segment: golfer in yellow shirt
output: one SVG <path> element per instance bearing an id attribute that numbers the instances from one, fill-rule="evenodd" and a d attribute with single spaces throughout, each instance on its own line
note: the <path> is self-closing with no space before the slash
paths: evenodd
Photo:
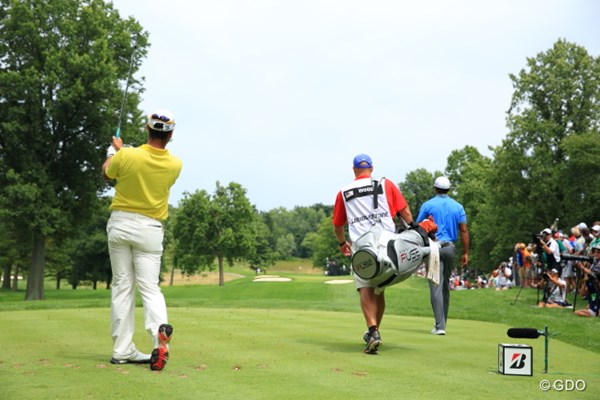
<path id="1" fill-rule="evenodd" d="M 111 333 L 113 340 L 112 364 L 149 363 L 152 370 L 163 370 L 169 355 L 169 343 L 174 329 L 168 322 L 165 299 L 159 286 L 160 267 L 163 248 L 163 221 L 167 218 L 170 189 L 180 174 L 182 162 L 165 148 L 171 139 L 175 125 L 173 114 L 167 110 L 158 110 L 149 115 L 146 127 L 148 134 L 147 143 L 137 147 L 124 147 L 121 137 L 114 137 L 101 171 L 106 180 L 116 180 L 115 193 L 111 206 L 112 212 L 107 225 L 108 243 L 113 277 L 111 287 Z M 141 294 L 144 312 L 145 328 L 153 338 L 154 348 L 151 355 L 140 352 L 133 342 L 135 322 L 135 285 Z"/>

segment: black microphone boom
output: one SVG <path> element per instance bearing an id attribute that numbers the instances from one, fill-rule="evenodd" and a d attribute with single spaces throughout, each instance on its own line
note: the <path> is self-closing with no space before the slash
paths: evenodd
<path id="1" fill-rule="evenodd" d="M 512 338 L 519 338 L 536 339 L 540 336 L 545 336 L 545 342 L 544 373 L 548 373 L 548 356 L 549 338 L 550 336 L 547 325 L 544 330 L 540 331 L 534 328 L 509 328 L 507 331 L 507 335 Z"/>
<path id="2" fill-rule="evenodd" d="M 512 338 L 523 338 L 536 339 L 540 336 L 543 336 L 545 333 L 533 328 L 511 328 L 507 330 L 507 335 Z"/>

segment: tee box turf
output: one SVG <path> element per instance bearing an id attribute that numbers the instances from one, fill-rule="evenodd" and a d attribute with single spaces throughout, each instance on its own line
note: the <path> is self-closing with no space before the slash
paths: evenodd
<path id="1" fill-rule="evenodd" d="M 532 347 L 530 346 L 519 344 L 498 344 L 498 372 L 505 375 L 511 375 L 532 376 L 533 352 Z"/>

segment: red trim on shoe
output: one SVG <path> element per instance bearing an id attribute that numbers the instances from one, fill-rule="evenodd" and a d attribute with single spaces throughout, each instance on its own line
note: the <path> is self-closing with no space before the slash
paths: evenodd
<path id="1" fill-rule="evenodd" d="M 159 342 L 158 347 L 153 350 L 151 357 L 150 364 L 151 370 L 158 371 L 163 370 L 169 358 L 169 349 L 168 344 L 172 338 L 173 328 L 170 324 L 163 324 L 159 327 L 157 335 Z"/>

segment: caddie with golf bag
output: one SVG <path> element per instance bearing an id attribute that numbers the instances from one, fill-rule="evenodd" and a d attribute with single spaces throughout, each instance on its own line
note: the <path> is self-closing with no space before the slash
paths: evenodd
<path id="1" fill-rule="evenodd" d="M 352 245 L 352 268 L 355 276 L 376 286 L 375 293 L 380 292 L 385 288 L 403 281 L 410 277 L 425 261 L 429 262 L 429 255 L 435 255 L 431 259 L 439 258 L 439 245 L 430 246 L 429 233 L 433 234 L 437 228 L 433 220 L 425 220 L 415 229 L 410 229 L 397 233 L 387 231 L 377 222 L 365 233 L 358 238 Z"/>
<path id="2" fill-rule="evenodd" d="M 375 354 L 382 342 L 379 330 L 385 309 L 384 291 L 386 287 L 400 282 L 408 278 L 431 253 L 427 233 L 435 231 L 435 224 L 429 220 L 423 225 L 429 227 L 424 229 L 415 224 L 409 207 L 404 197 L 396 185 L 388 179 L 373 180 L 372 176 L 373 166 L 371 158 L 364 154 L 358 154 L 353 161 L 353 169 L 355 180 L 341 189 L 337 194 L 332 220 L 334 233 L 340 246 L 340 251 L 346 256 L 352 256 L 353 275 L 360 298 L 360 303 L 368 330 L 363 337 L 366 343 L 364 353 Z M 397 234 L 395 217 L 404 231 Z M 347 224 L 350 241 L 345 240 L 345 225 Z"/>

